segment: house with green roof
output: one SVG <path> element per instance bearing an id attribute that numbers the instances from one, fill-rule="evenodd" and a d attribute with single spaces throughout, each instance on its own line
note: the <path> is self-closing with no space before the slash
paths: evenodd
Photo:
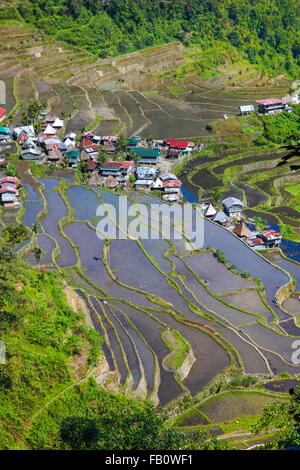
<path id="1" fill-rule="evenodd" d="M 5 142 L 11 138 L 12 132 L 8 127 L 4 127 L 0 126 L 0 142 Z"/>
<path id="2" fill-rule="evenodd" d="M 79 150 L 71 150 L 67 152 L 66 151 L 65 157 L 68 163 L 68 166 L 70 166 L 73 168 L 77 168 L 78 160 L 79 160 L 80 152 Z"/>
<path id="3" fill-rule="evenodd" d="M 140 157 L 139 163 L 144 164 L 151 164 L 156 165 L 158 162 L 160 154 L 160 149 L 158 148 L 151 149 L 151 148 L 136 147 L 131 150 L 134 151 L 138 157 Z"/>

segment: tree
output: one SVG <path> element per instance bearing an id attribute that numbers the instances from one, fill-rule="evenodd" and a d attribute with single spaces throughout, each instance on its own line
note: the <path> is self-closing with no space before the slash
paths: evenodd
<path id="1" fill-rule="evenodd" d="M 274 428 L 277 429 L 276 438 L 274 442 L 266 444 L 266 447 L 271 448 L 283 449 L 288 445 L 300 445 L 300 388 L 299 386 L 290 390 L 291 398 L 289 402 L 275 402 L 269 405 L 264 409 L 263 414 L 252 427 L 252 432 L 256 433 L 269 431 Z"/>
<path id="2" fill-rule="evenodd" d="M 217 202 L 221 201 L 222 197 L 222 194 L 219 188 L 213 188 L 212 193 L 212 195 L 215 201 Z"/>
<path id="3" fill-rule="evenodd" d="M 25 240 L 29 237 L 29 233 L 24 224 L 25 223 L 22 223 L 15 227 L 13 225 L 9 225 L 4 228 L 2 232 L 2 236 L 6 241 L 12 245 L 12 247 L 16 247 L 18 244 L 22 244 L 24 240 Z"/>
<path id="4" fill-rule="evenodd" d="M 33 253 L 37 263 L 40 265 L 40 263 L 41 257 L 44 252 L 43 251 L 39 246 L 35 246 L 32 250 L 32 254 Z"/>
<path id="5" fill-rule="evenodd" d="M 110 401 L 106 401 L 105 406 L 100 407 L 94 419 L 71 417 L 63 421 L 60 430 L 60 434 L 63 445 L 72 449 L 127 450 L 165 450 L 228 449 L 229 445 L 226 441 L 213 438 L 208 434 L 201 432 L 190 434 L 180 432 L 173 429 L 166 424 L 166 418 L 164 414 L 155 412 L 153 404 L 148 401 L 144 404 L 129 401 L 121 406 L 117 397 L 112 396 Z"/>
<path id="6" fill-rule="evenodd" d="M 101 165 L 102 164 L 106 161 L 106 154 L 104 150 L 102 149 L 104 148 L 100 148 L 99 152 L 98 153 L 98 161 Z"/>
<path id="7" fill-rule="evenodd" d="M 99 428 L 97 424 L 94 420 L 82 417 L 69 417 L 62 422 L 60 430 L 60 436 L 62 441 L 65 445 L 73 450 L 92 449 L 100 438 L 100 432 Z"/>

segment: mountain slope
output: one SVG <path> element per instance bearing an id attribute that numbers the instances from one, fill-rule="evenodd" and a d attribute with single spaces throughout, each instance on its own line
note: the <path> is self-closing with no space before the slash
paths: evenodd
<path id="1" fill-rule="evenodd" d="M 157 0 L 112 0 L 108 2 L 97 0 L 53 0 L 49 2 L 42 0 L 25 0 L 16 2 L 16 14 L 57 38 L 83 48 L 101 57 L 105 57 L 131 51 L 174 40 L 181 40 L 186 46 L 199 45 L 207 48 L 218 41 L 234 47 L 253 63 L 270 73 L 283 72 L 296 79 L 300 67 L 299 4 L 296 0 L 255 0 L 196 0 L 165 2 Z M 11 6 L 7 6 L 7 11 L 12 14 Z"/>

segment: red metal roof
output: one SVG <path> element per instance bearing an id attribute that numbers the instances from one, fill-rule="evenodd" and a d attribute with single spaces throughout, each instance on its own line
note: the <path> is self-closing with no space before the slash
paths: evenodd
<path id="1" fill-rule="evenodd" d="M 265 230 L 261 232 L 261 235 L 265 238 L 269 240 L 281 238 L 281 234 L 272 229 L 268 230 Z"/>
<path id="2" fill-rule="evenodd" d="M 164 141 L 172 148 L 184 149 L 188 147 L 188 141 L 180 141 L 173 139 L 168 139 Z"/>
<path id="3" fill-rule="evenodd" d="M 45 148 L 47 151 L 56 149 L 60 149 L 61 145 L 60 143 L 56 143 L 58 144 L 46 145 Z"/>
<path id="4" fill-rule="evenodd" d="M 0 118 L 1 118 L 6 114 L 7 110 L 1 107 L 0 108 Z"/>
<path id="5" fill-rule="evenodd" d="M 264 245 L 264 241 L 260 238 L 256 237 L 257 238 L 253 238 L 243 237 L 243 240 L 248 244 L 251 246 L 255 246 Z"/>
<path id="6" fill-rule="evenodd" d="M 163 187 L 179 187 L 181 186 L 181 182 L 178 180 L 166 180 L 168 181 L 163 181 Z"/>
<path id="7" fill-rule="evenodd" d="M 263 105 L 264 105 L 281 104 L 282 102 L 283 101 L 277 98 L 267 98 L 269 99 L 261 100 L 257 100 L 256 102 Z"/>
<path id="8" fill-rule="evenodd" d="M 88 147 L 92 145 L 93 145 L 92 139 L 91 141 L 88 137 L 84 137 L 81 139 L 80 146 L 83 147 Z"/>
<path id="9" fill-rule="evenodd" d="M 17 188 L 14 186 L 8 186 L 5 184 L 6 185 L 2 185 L 0 189 L 0 194 L 8 192 L 16 193 L 17 192 Z"/>
<path id="10" fill-rule="evenodd" d="M 20 183 L 19 179 L 17 177 L 7 176 L 6 177 L 2 177 L 0 180 L 0 184 L 13 183 L 16 185 Z"/>
<path id="11" fill-rule="evenodd" d="M 88 159 L 87 165 L 88 169 L 92 171 L 96 169 L 97 167 L 97 163 L 94 161 L 90 159 L 89 161 Z"/>
<path id="12" fill-rule="evenodd" d="M 24 132 L 18 137 L 17 141 L 19 144 L 23 144 L 24 142 L 28 140 L 28 135 Z"/>
<path id="13" fill-rule="evenodd" d="M 107 161 L 109 162 L 104 162 L 102 166 L 105 167 L 105 166 L 112 167 L 120 167 L 124 169 L 127 169 L 135 162 L 131 161 Z"/>
<path id="14" fill-rule="evenodd" d="M 93 152 L 97 152 L 101 149 L 100 148 L 97 144 L 91 144 L 93 145 L 85 146 L 83 148 L 84 150 L 89 153 Z"/>

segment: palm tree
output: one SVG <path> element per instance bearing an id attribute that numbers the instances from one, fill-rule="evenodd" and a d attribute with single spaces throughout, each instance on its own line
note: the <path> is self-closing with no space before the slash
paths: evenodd
<path id="1" fill-rule="evenodd" d="M 36 261 L 39 265 L 40 267 L 40 261 L 43 253 L 44 253 L 42 249 L 38 246 L 36 246 L 36 247 L 32 249 L 32 253 L 33 253 L 36 260 Z"/>

